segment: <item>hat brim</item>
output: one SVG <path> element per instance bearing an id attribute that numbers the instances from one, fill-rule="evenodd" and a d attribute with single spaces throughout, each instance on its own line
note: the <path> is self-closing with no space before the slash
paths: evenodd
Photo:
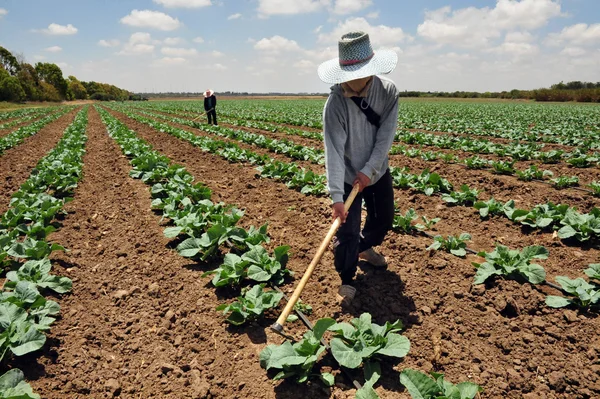
<path id="1" fill-rule="evenodd" d="M 318 73 L 319 77 L 323 82 L 331 84 L 337 84 L 374 75 L 385 74 L 389 73 L 394 70 L 398 61 L 398 57 L 395 51 L 386 49 L 381 49 L 376 51 L 371 59 L 361 63 L 347 66 L 340 66 L 338 58 L 327 61 L 321 64 L 318 68 Z"/>

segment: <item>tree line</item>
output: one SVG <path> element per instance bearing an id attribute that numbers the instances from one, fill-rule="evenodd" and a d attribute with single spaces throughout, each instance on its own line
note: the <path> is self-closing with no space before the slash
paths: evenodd
<path id="1" fill-rule="evenodd" d="M 33 66 L 25 61 L 22 56 L 15 56 L 8 50 L 0 46 L 0 101 L 20 102 L 29 101 L 51 101 L 78 100 L 87 99 L 107 101 L 114 100 L 118 101 L 132 99 L 132 94 L 128 91 L 109 84 L 104 83 L 79 81 L 75 76 L 69 76 L 65 80 L 61 68 L 53 63 L 38 62 Z"/>
<path id="2" fill-rule="evenodd" d="M 466 91 L 444 92 L 433 92 L 405 91 L 400 94 L 401 97 L 431 97 L 454 98 L 488 98 L 511 99 L 522 99 L 533 100 L 543 102 L 547 101 L 560 102 L 567 102 L 571 101 L 582 102 L 600 102 L 600 82 L 595 83 L 589 82 L 573 81 L 566 83 L 561 82 L 553 85 L 549 88 L 543 88 L 532 90 L 521 90 L 515 89 L 510 91 L 492 92 L 474 92 Z"/>

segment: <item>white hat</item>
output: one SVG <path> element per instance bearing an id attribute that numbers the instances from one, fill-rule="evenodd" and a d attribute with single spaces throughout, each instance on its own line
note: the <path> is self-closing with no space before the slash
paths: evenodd
<path id="1" fill-rule="evenodd" d="M 332 84 L 341 83 L 374 75 L 390 73 L 396 66 L 398 57 L 395 51 L 387 49 L 381 49 L 376 52 L 373 51 L 368 34 L 361 32 L 351 32 L 344 35 L 338 44 L 339 48 L 339 57 L 322 63 L 318 68 L 318 73 L 319 77 L 323 82 Z"/>

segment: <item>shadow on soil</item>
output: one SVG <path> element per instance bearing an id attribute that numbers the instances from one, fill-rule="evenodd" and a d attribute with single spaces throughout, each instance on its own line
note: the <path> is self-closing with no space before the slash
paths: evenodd
<path id="1" fill-rule="evenodd" d="M 405 331 L 418 322 L 418 318 L 415 313 L 416 307 L 412 299 L 404 295 L 404 289 L 405 285 L 397 274 L 386 269 L 375 268 L 364 262 L 359 262 L 359 267 L 364 272 L 357 275 L 355 286 L 357 290 L 356 296 L 351 305 L 342 307 L 342 312 L 335 313 L 332 317 L 337 318 L 343 313 L 347 313 L 351 314 L 355 317 L 359 317 L 362 313 L 370 313 L 372 316 L 372 321 L 381 325 L 388 321 L 393 322 L 400 319 L 404 326 Z"/>

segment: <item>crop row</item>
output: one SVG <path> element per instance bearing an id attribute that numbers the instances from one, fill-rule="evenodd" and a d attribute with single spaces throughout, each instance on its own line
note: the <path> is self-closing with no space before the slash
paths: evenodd
<path id="1" fill-rule="evenodd" d="M 49 330 L 60 310 L 59 304 L 43 296 L 51 292 L 62 294 L 70 291 L 72 286 L 71 279 L 51 274 L 52 266 L 48 256 L 55 250 L 65 250 L 62 246 L 47 241 L 48 235 L 59 227 L 58 217 L 76 186 L 81 175 L 83 154 L 86 140 L 87 106 L 77 114 L 73 123 L 68 126 L 56 147 L 39 162 L 29 178 L 12 197 L 8 211 L 0 219 L 0 265 L 6 273 L 6 279 L 0 294 L 0 361 L 6 361 L 8 355 L 21 356 L 40 349 L 46 341 L 45 331 Z M 16 368 L 1 377 L 4 397 L 39 398 L 24 381 L 23 373 Z"/>
<path id="2" fill-rule="evenodd" d="M 5 136 L 0 138 L 0 155 L 9 149 L 21 143 L 26 138 L 34 135 L 39 132 L 40 129 L 67 113 L 71 111 L 74 107 L 64 107 L 58 111 L 26 126 L 24 126 Z"/>
<path id="3" fill-rule="evenodd" d="M 0 112 L 0 121 L 4 121 L 9 119 L 22 117 L 25 116 L 49 112 L 57 107 L 44 107 L 42 108 L 24 108 L 12 111 L 4 112 Z"/>

